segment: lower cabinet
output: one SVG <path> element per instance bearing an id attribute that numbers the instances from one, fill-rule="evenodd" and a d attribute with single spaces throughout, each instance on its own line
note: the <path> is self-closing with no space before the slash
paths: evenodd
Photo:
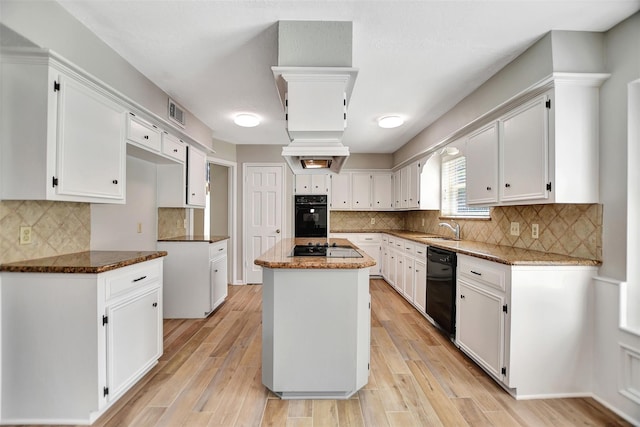
<path id="1" fill-rule="evenodd" d="M 511 266 L 458 254 L 456 314 L 456 344 L 489 374 L 518 398 L 588 394 L 590 389 L 589 379 L 592 368 L 589 355 L 591 351 L 590 343 L 594 332 L 590 317 L 592 301 L 591 282 L 598 268 L 589 266 Z"/>
<path id="2" fill-rule="evenodd" d="M 331 238 L 340 238 L 348 240 L 376 261 L 376 265 L 369 268 L 369 276 L 380 276 L 382 273 L 382 235 L 379 233 L 331 233 Z"/>
<path id="3" fill-rule="evenodd" d="M 2 363 L 5 368 L 2 373 L 2 409 L 0 423 L 8 424 L 91 424 L 156 364 L 163 351 L 162 338 L 162 257 L 99 274 L 31 273 L 2 273 L 1 311 L 2 315 Z"/>
<path id="4" fill-rule="evenodd" d="M 426 245 L 389 235 L 383 235 L 383 244 L 382 248 L 383 258 L 383 278 L 396 289 L 396 291 L 417 308 L 423 315 L 426 311 Z"/>
<path id="5" fill-rule="evenodd" d="M 164 267 L 164 318 L 205 318 L 227 298 L 227 240 L 211 243 L 206 241 L 162 241 L 158 242 L 157 248 L 168 252 Z"/>

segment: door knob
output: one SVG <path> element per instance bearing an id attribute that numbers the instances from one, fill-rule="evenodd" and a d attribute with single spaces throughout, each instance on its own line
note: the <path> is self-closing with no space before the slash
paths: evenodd
<path id="1" fill-rule="evenodd" d="M 280 233 L 280 229 L 277 229 L 276 232 L 278 235 Z"/>

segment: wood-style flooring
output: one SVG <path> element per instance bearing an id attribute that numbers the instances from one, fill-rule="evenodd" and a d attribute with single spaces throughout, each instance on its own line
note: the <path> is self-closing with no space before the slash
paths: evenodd
<path id="1" fill-rule="evenodd" d="M 375 279 L 371 281 L 372 306 L 371 369 L 368 385 L 349 400 L 281 400 L 267 390 L 261 383 L 261 286 L 230 286 L 228 300 L 216 313 L 204 320 L 166 320 L 164 324 L 164 353 L 158 365 L 96 422 L 96 426 L 344 426 L 619 426 L 630 425 L 591 398 L 516 401 L 462 353 L 383 280 Z"/>

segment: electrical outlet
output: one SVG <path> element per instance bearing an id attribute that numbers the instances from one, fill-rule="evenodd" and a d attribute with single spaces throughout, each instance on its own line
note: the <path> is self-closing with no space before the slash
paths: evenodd
<path id="1" fill-rule="evenodd" d="M 539 225 L 537 224 L 532 224 L 531 227 L 531 232 L 532 230 L 531 236 L 533 239 L 537 239 L 539 236 Z"/>
<path id="2" fill-rule="evenodd" d="M 142 223 L 138 222 L 137 225 L 137 233 L 142 233 Z"/>
<path id="3" fill-rule="evenodd" d="M 21 226 L 20 229 L 19 237 L 19 241 L 21 245 L 30 244 L 32 243 L 32 227 L 30 226 Z"/>
<path id="4" fill-rule="evenodd" d="M 510 234 L 514 236 L 519 236 L 520 232 L 519 227 L 519 223 L 517 222 L 511 222 L 510 230 Z"/>
<path id="5" fill-rule="evenodd" d="M 371 218 L 370 220 L 370 224 L 373 225 L 375 224 L 375 218 Z"/>
<path id="6" fill-rule="evenodd" d="M 425 223 L 425 219 L 423 217 L 422 219 L 421 223 L 422 221 L 422 225 L 424 228 Z"/>

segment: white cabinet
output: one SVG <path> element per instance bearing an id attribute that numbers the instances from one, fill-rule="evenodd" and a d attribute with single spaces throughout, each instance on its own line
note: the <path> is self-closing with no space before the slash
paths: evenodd
<path id="1" fill-rule="evenodd" d="M 377 210 L 391 210 L 393 207 L 393 176 L 391 172 L 386 173 L 372 173 L 372 209 Z"/>
<path id="2" fill-rule="evenodd" d="M 422 161 L 415 161 L 397 171 L 393 174 L 394 186 L 394 190 L 395 202 L 394 207 L 396 210 L 401 209 L 416 209 L 420 207 L 420 176 L 422 169 Z"/>
<path id="3" fill-rule="evenodd" d="M 33 200 L 57 200 L 102 203 L 124 203 L 125 195 L 126 152 L 125 145 L 125 125 L 127 113 L 124 107 L 119 104 L 106 92 L 95 84 L 63 67 L 49 57 L 29 62 L 3 55 L 1 72 L 2 86 L 0 132 L 2 155 L 2 199 Z"/>
<path id="4" fill-rule="evenodd" d="M 547 186 L 549 182 L 548 177 L 548 110 L 545 105 L 548 99 L 545 95 L 535 99 L 514 110 L 500 119 L 501 133 L 500 178 L 500 202 L 548 199 L 548 194 Z"/>
<path id="5" fill-rule="evenodd" d="M 329 194 L 329 190 L 330 182 L 329 175 L 314 174 L 312 175 L 295 175 L 295 194 L 303 195 L 312 194 Z"/>
<path id="6" fill-rule="evenodd" d="M 426 267 L 426 263 L 423 258 L 418 258 L 415 260 L 414 275 L 414 283 L 415 289 L 414 304 L 418 309 L 422 313 L 426 313 L 426 274 L 427 270 Z"/>
<path id="7" fill-rule="evenodd" d="M 161 139 L 161 131 L 157 126 L 150 123 L 130 112 L 127 118 L 127 141 L 137 145 L 144 149 L 160 153 L 162 144 Z"/>
<path id="8" fill-rule="evenodd" d="M 382 257 L 382 235 L 379 233 L 331 233 L 331 238 L 340 238 L 348 240 L 376 261 L 376 265 L 369 268 L 369 276 L 380 276 L 382 271 L 382 266 L 383 262 Z"/>
<path id="9" fill-rule="evenodd" d="M 467 140 L 465 153 L 466 157 L 466 184 L 467 204 L 470 205 L 497 203 L 498 197 L 498 123 L 494 122 L 469 135 Z"/>
<path id="10" fill-rule="evenodd" d="M 580 394 L 590 392 L 589 375 L 592 369 L 590 359 L 583 356 L 590 353 L 592 332 L 590 318 L 592 300 L 591 283 L 598 268 L 587 266 L 509 266 L 458 253 L 456 313 L 456 342 L 461 349 L 498 381 L 503 383 L 518 398 Z"/>
<path id="11" fill-rule="evenodd" d="M 385 267 L 387 268 L 386 272 L 383 276 L 406 300 L 412 304 L 424 315 L 426 304 L 426 245 L 408 240 L 388 235 L 384 235 L 388 242 L 382 246 L 387 258 Z"/>
<path id="12" fill-rule="evenodd" d="M 162 154 L 175 160 L 183 164 L 186 160 L 186 156 L 187 144 L 183 140 L 172 135 L 165 131 L 162 134 Z"/>
<path id="13" fill-rule="evenodd" d="M 352 198 L 351 205 L 354 210 L 367 210 L 371 209 L 371 184 L 372 178 L 370 173 L 352 173 L 352 192 L 351 190 Z"/>
<path id="14" fill-rule="evenodd" d="M 2 354 L 3 368 L 2 389 L 11 391 L 3 394 L 1 422 L 5 424 L 22 424 L 26 419 L 35 424 L 64 424 L 72 420 L 76 424 L 91 424 L 154 366 L 162 353 L 162 257 L 98 274 L 34 273 L 2 273 Z M 7 325 L 21 325 L 17 329 Z"/>
<path id="15" fill-rule="evenodd" d="M 351 174 L 344 172 L 340 174 L 334 174 L 330 176 L 331 182 L 331 209 L 336 210 L 346 210 L 351 209 Z"/>
<path id="16" fill-rule="evenodd" d="M 227 240 L 213 243 L 206 241 L 158 241 L 158 250 L 168 251 L 164 267 L 164 318 L 205 318 L 226 299 L 228 282 L 227 277 Z"/>
<path id="17" fill-rule="evenodd" d="M 187 186 L 187 204 L 191 206 L 205 207 L 206 203 L 207 187 L 208 180 L 207 177 L 207 162 L 206 155 L 201 151 L 196 149 L 192 146 L 187 147 L 187 171 L 188 175 Z"/>
<path id="18" fill-rule="evenodd" d="M 206 204 L 207 188 L 208 183 L 207 178 L 207 164 L 206 155 L 201 151 L 191 146 L 186 146 L 186 156 L 187 160 L 186 164 L 179 163 L 157 164 L 158 207 L 168 207 L 181 208 L 185 207 L 204 208 Z"/>

